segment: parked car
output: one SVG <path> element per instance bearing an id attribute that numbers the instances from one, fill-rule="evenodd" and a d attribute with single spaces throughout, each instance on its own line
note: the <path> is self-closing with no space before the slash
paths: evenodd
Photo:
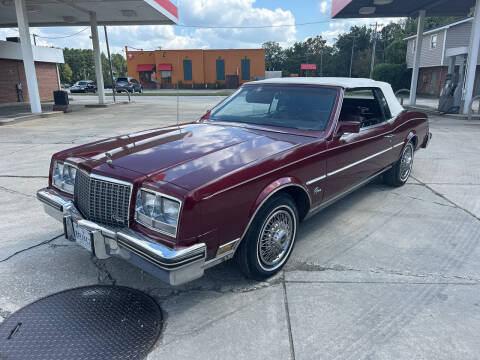
<path id="1" fill-rule="evenodd" d="M 142 85 L 134 78 L 128 77 L 120 77 L 116 79 L 115 90 L 118 92 L 123 91 L 127 91 L 132 93 L 137 92 L 142 93 L 143 91 Z"/>
<path id="2" fill-rule="evenodd" d="M 97 87 L 95 82 L 90 80 L 84 80 L 76 82 L 70 89 L 70 93 L 86 93 L 91 92 L 89 93 L 94 93 L 97 91 Z"/>
<path id="3" fill-rule="evenodd" d="M 54 154 L 50 166 L 49 186 L 38 191 L 37 198 L 44 203 L 47 212 L 63 223 L 66 238 L 79 244 L 99 258 L 118 257 L 135 265 L 172 285 L 178 285 L 201 277 L 206 269 L 234 257 L 237 263 L 248 277 L 263 279 L 278 273 L 292 252 L 300 222 L 381 175 L 388 185 L 400 186 L 406 183 L 412 170 L 415 151 L 426 147 L 431 137 L 426 114 L 406 110 L 399 104 L 389 84 L 364 79 L 322 78 L 287 78 L 247 83 L 196 122 L 144 131 L 83 145 Z"/>

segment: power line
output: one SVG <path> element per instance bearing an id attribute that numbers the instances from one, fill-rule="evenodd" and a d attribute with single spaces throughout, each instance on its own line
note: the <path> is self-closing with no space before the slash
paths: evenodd
<path id="1" fill-rule="evenodd" d="M 37 37 L 47 39 L 59 39 L 72 37 L 77 35 L 88 29 L 90 27 L 85 27 L 85 28 L 75 33 L 68 35 L 52 37 L 48 36 L 34 35 Z"/>

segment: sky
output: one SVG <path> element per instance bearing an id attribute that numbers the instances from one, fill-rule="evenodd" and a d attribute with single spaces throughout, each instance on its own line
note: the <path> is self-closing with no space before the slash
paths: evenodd
<path id="1" fill-rule="evenodd" d="M 126 45 L 146 50 L 163 49 L 190 49 L 195 48 L 214 49 L 237 48 L 259 48 L 264 41 L 277 41 L 284 47 L 290 46 L 296 41 L 301 41 L 320 34 L 330 45 L 341 32 L 347 31 L 351 26 L 375 23 L 376 19 L 346 19 L 334 20 L 330 19 L 331 7 L 331 0 L 177 0 L 179 11 L 179 26 L 136 26 L 108 27 L 109 41 L 112 53 L 122 53 Z M 37 34 L 37 45 L 77 48 L 92 48 L 89 28 L 74 36 L 61 39 L 53 38 L 77 33 L 86 27 L 53 27 L 49 28 L 31 28 L 31 33 Z M 180 25 L 214 26 L 270 26 L 287 25 L 291 26 L 256 29 L 228 29 L 186 28 Z M 9 36 L 18 36 L 16 29 L 0 29 L 0 41 Z M 103 31 L 99 31 L 102 50 L 106 50 Z M 389 19 L 377 19 L 384 23 L 388 23 Z M 301 25 L 308 22 L 319 22 L 315 24 Z"/>

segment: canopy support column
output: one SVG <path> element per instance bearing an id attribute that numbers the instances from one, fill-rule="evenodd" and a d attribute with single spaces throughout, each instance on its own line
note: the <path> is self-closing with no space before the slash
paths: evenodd
<path id="1" fill-rule="evenodd" d="M 422 49 L 423 36 L 424 28 L 424 23 L 426 11 L 420 9 L 418 19 L 417 36 L 415 42 L 415 54 L 412 75 L 410 94 L 410 105 L 413 106 L 416 104 L 416 97 L 418 82 L 418 78 L 420 65 L 420 61 Z"/>
<path id="2" fill-rule="evenodd" d="M 91 37 L 92 39 L 94 58 L 95 65 L 96 81 L 98 94 L 98 98 L 99 104 L 105 104 L 105 95 L 103 75 L 101 59 L 101 55 L 99 42 L 98 31 L 97 17 L 95 12 L 90 12 Z"/>
<path id="3" fill-rule="evenodd" d="M 22 55 L 25 72 L 28 91 L 31 113 L 40 113 L 42 112 L 39 92 L 37 79 L 32 47 L 30 37 L 26 5 L 25 4 L 25 0 L 15 0 L 15 7 L 20 38 L 21 43 Z"/>
<path id="4" fill-rule="evenodd" d="M 469 50 L 467 61 L 467 69 L 465 85 L 463 91 L 463 100 L 462 104 L 463 108 L 462 114 L 468 114 L 469 112 L 470 103 L 473 97 L 473 93 L 475 81 L 476 71 L 478 60 L 478 56 L 480 45 L 480 0 L 476 0 L 475 12 L 470 39 Z"/>

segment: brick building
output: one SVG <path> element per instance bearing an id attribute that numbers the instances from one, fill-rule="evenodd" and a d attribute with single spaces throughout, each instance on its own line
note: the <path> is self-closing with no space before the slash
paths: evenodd
<path id="1" fill-rule="evenodd" d="M 0 41 L 0 104 L 5 103 L 14 103 L 20 100 L 17 90 L 17 84 L 21 83 L 25 102 L 29 101 L 25 72 L 23 64 L 20 43 L 13 41 Z M 62 50 L 51 48 L 34 46 L 33 49 L 37 79 L 39 88 L 40 98 L 43 101 L 53 100 L 53 91 L 59 90 L 59 79 L 57 69 L 57 64 L 64 62 Z"/>
<path id="2" fill-rule="evenodd" d="M 219 87 L 235 88 L 248 81 L 265 77 L 265 49 L 242 49 L 208 50 L 197 49 L 193 50 L 166 50 L 144 51 L 130 51 L 126 48 L 128 75 L 140 81 L 145 88 L 172 88 L 178 86 L 187 88 L 198 87 Z"/>

